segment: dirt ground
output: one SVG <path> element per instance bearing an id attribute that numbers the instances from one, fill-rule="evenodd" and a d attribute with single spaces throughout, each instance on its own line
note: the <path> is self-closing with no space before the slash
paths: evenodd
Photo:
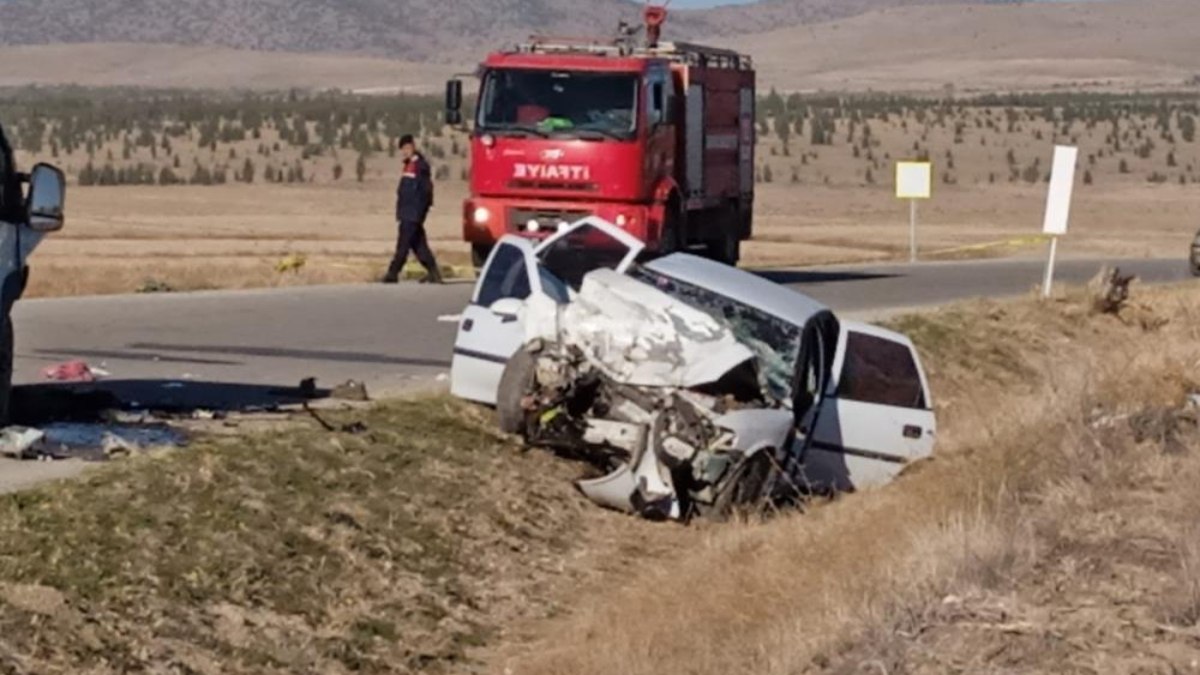
<path id="1" fill-rule="evenodd" d="M 165 284 L 175 290 L 367 281 L 381 274 L 394 244 L 392 182 L 380 175 L 362 184 L 71 188 L 67 228 L 48 239 L 35 255 L 30 295 L 45 296 L 132 292 Z M 760 186 L 755 239 L 744 248 L 744 265 L 783 266 L 896 259 L 908 255 L 908 207 L 894 198 L 891 188 L 778 184 Z M 1200 205 L 1194 185 L 1130 185 L 1109 189 L 1079 189 L 1070 234 L 1060 247 L 1069 256 L 1183 257 L 1200 221 Z M 939 188 L 934 200 L 920 205 L 918 233 L 923 255 L 930 258 L 1034 254 L 1045 249 L 1039 237 L 1045 186 L 1020 184 Z M 442 185 L 429 228 L 442 264 L 463 265 L 469 260 L 466 246 L 460 241 L 457 204 L 465 193 L 461 182 Z"/>
<path id="2" fill-rule="evenodd" d="M 907 258 L 909 205 L 894 199 L 892 174 L 896 160 L 928 156 L 935 172 L 934 198 L 919 205 L 919 242 L 926 259 L 1036 254 L 1045 248 L 1040 232 L 1054 144 L 1078 144 L 1080 156 L 1071 228 L 1060 249 L 1067 256 L 1182 257 L 1200 224 L 1200 145 L 1181 131 L 1182 113 L 1163 128 L 1154 110 L 1119 114 L 1116 122 L 1050 122 L 1042 109 L 963 105 L 940 112 L 935 107 L 863 120 L 855 109 L 834 120 L 828 143 L 814 144 L 812 117 L 790 132 L 786 144 L 773 120 L 760 136 L 755 234 L 744 248 L 744 265 L 788 266 Z M 124 139 L 115 138 L 94 147 L 94 166 L 147 162 L 156 167 L 179 166 L 182 178 L 195 166 L 225 166 L 235 171 L 248 159 L 256 164 L 259 181 L 218 185 L 70 187 L 67 226 L 37 251 L 30 293 L 42 296 L 367 281 L 381 275 L 394 244 L 393 199 L 399 160 L 386 151 L 369 154 L 358 182 L 354 152 L 334 149 L 313 155 L 279 141 L 276 131 L 267 128 L 261 138 L 199 149 L 193 140 L 178 139 L 171 157 L 138 147 L 122 162 Z M 458 132 L 424 137 L 421 144 L 441 173 L 429 231 L 444 265 L 465 265 L 469 253 L 460 239 L 461 202 L 466 193 L 467 140 Z M 262 182 L 267 168 L 304 166 L 305 178 L 295 184 Z M 74 181 L 89 160 L 81 148 L 54 159 Z M 21 152 L 23 165 L 35 159 Z"/>

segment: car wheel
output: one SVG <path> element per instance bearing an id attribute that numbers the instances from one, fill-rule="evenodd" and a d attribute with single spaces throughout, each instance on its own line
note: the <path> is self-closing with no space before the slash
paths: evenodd
<path id="1" fill-rule="evenodd" d="M 773 451 L 769 449 L 763 449 L 748 458 L 743 459 L 733 470 L 720 487 L 718 494 L 712 505 L 704 515 L 712 520 L 724 521 L 738 514 L 744 514 L 750 516 L 761 513 L 767 505 L 771 480 L 775 467 L 772 457 Z"/>
<path id="2" fill-rule="evenodd" d="M 492 245 L 482 244 L 473 244 L 471 250 L 472 264 L 476 271 L 482 269 L 491 253 L 492 249 Z"/>
<path id="3" fill-rule="evenodd" d="M 497 394 L 497 420 L 499 428 L 505 433 L 525 435 L 527 426 L 527 413 L 522 404 L 523 399 L 529 394 L 534 381 L 535 356 L 523 347 L 507 363 L 501 378 Z"/>

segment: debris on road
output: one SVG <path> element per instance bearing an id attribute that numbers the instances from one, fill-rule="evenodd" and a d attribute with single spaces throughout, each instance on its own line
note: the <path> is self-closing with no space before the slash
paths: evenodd
<path id="1" fill-rule="evenodd" d="M 179 447 L 185 443 L 186 437 L 181 431 L 162 424 L 143 424 L 133 425 L 90 423 L 54 423 L 39 429 L 24 427 L 10 427 L 0 431 L 0 454 L 17 459 L 65 459 L 70 458 L 96 460 L 128 455 L 151 448 Z"/>
<path id="2" fill-rule="evenodd" d="M 45 368 L 42 372 L 43 377 L 48 380 L 63 382 L 95 382 L 96 374 L 85 361 L 78 360 L 66 362 Z"/>
<path id="3" fill-rule="evenodd" d="M 365 402 L 370 400 L 366 386 L 364 383 L 353 380 L 348 381 L 335 387 L 330 394 L 331 398 L 348 401 Z"/>
<path id="4" fill-rule="evenodd" d="M 45 438 L 45 433 L 37 429 L 22 427 L 10 427 L 0 431 L 0 454 L 12 458 L 23 459 L 28 457 L 30 452 L 40 444 Z"/>

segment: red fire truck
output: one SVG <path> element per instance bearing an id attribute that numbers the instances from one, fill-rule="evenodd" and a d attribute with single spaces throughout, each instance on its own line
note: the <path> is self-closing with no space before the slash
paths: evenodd
<path id="1" fill-rule="evenodd" d="M 564 224 L 589 215 L 605 218 L 645 241 L 657 253 L 699 248 L 714 258 L 736 265 L 742 241 L 751 237 L 754 192 L 755 76 L 750 57 L 729 50 L 659 40 L 667 11 L 661 6 L 646 6 L 644 26 L 635 29 L 622 25 L 615 39 L 532 38 L 528 43 L 489 55 L 479 69 L 481 84 L 472 133 L 471 192 L 463 207 L 463 231 L 477 266 L 482 265 L 497 239 L 514 231 L 536 239 L 546 237 Z M 462 124 L 463 86 L 457 78 L 446 85 L 446 120 L 452 124 Z"/>

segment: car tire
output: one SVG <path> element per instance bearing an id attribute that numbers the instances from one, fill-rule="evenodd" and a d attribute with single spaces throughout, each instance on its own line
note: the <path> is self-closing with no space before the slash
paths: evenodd
<path id="1" fill-rule="evenodd" d="M 534 381 L 535 355 L 523 347 L 510 358 L 504 369 L 498 388 L 496 409 L 498 426 L 504 433 L 524 435 L 527 430 L 527 412 L 522 404 L 523 399 L 529 394 Z"/>
<path id="2" fill-rule="evenodd" d="M 14 347 L 14 338 L 11 317 L 5 317 L 0 328 L 0 427 L 8 424 L 10 420 L 12 393 Z"/>
<path id="3" fill-rule="evenodd" d="M 704 515 L 711 520 L 722 522 L 741 514 L 749 516 L 759 514 L 766 508 L 772 476 L 776 468 L 772 457 L 774 450 L 764 449 L 738 463 L 720 487 L 718 494 L 712 505 Z"/>
<path id="4" fill-rule="evenodd" d="M 482 269 L 486 263 L 491 253 L 493 246 L 485 244 L 472 244 L 471 251 L 472 265 L 477 272 Z"/>

